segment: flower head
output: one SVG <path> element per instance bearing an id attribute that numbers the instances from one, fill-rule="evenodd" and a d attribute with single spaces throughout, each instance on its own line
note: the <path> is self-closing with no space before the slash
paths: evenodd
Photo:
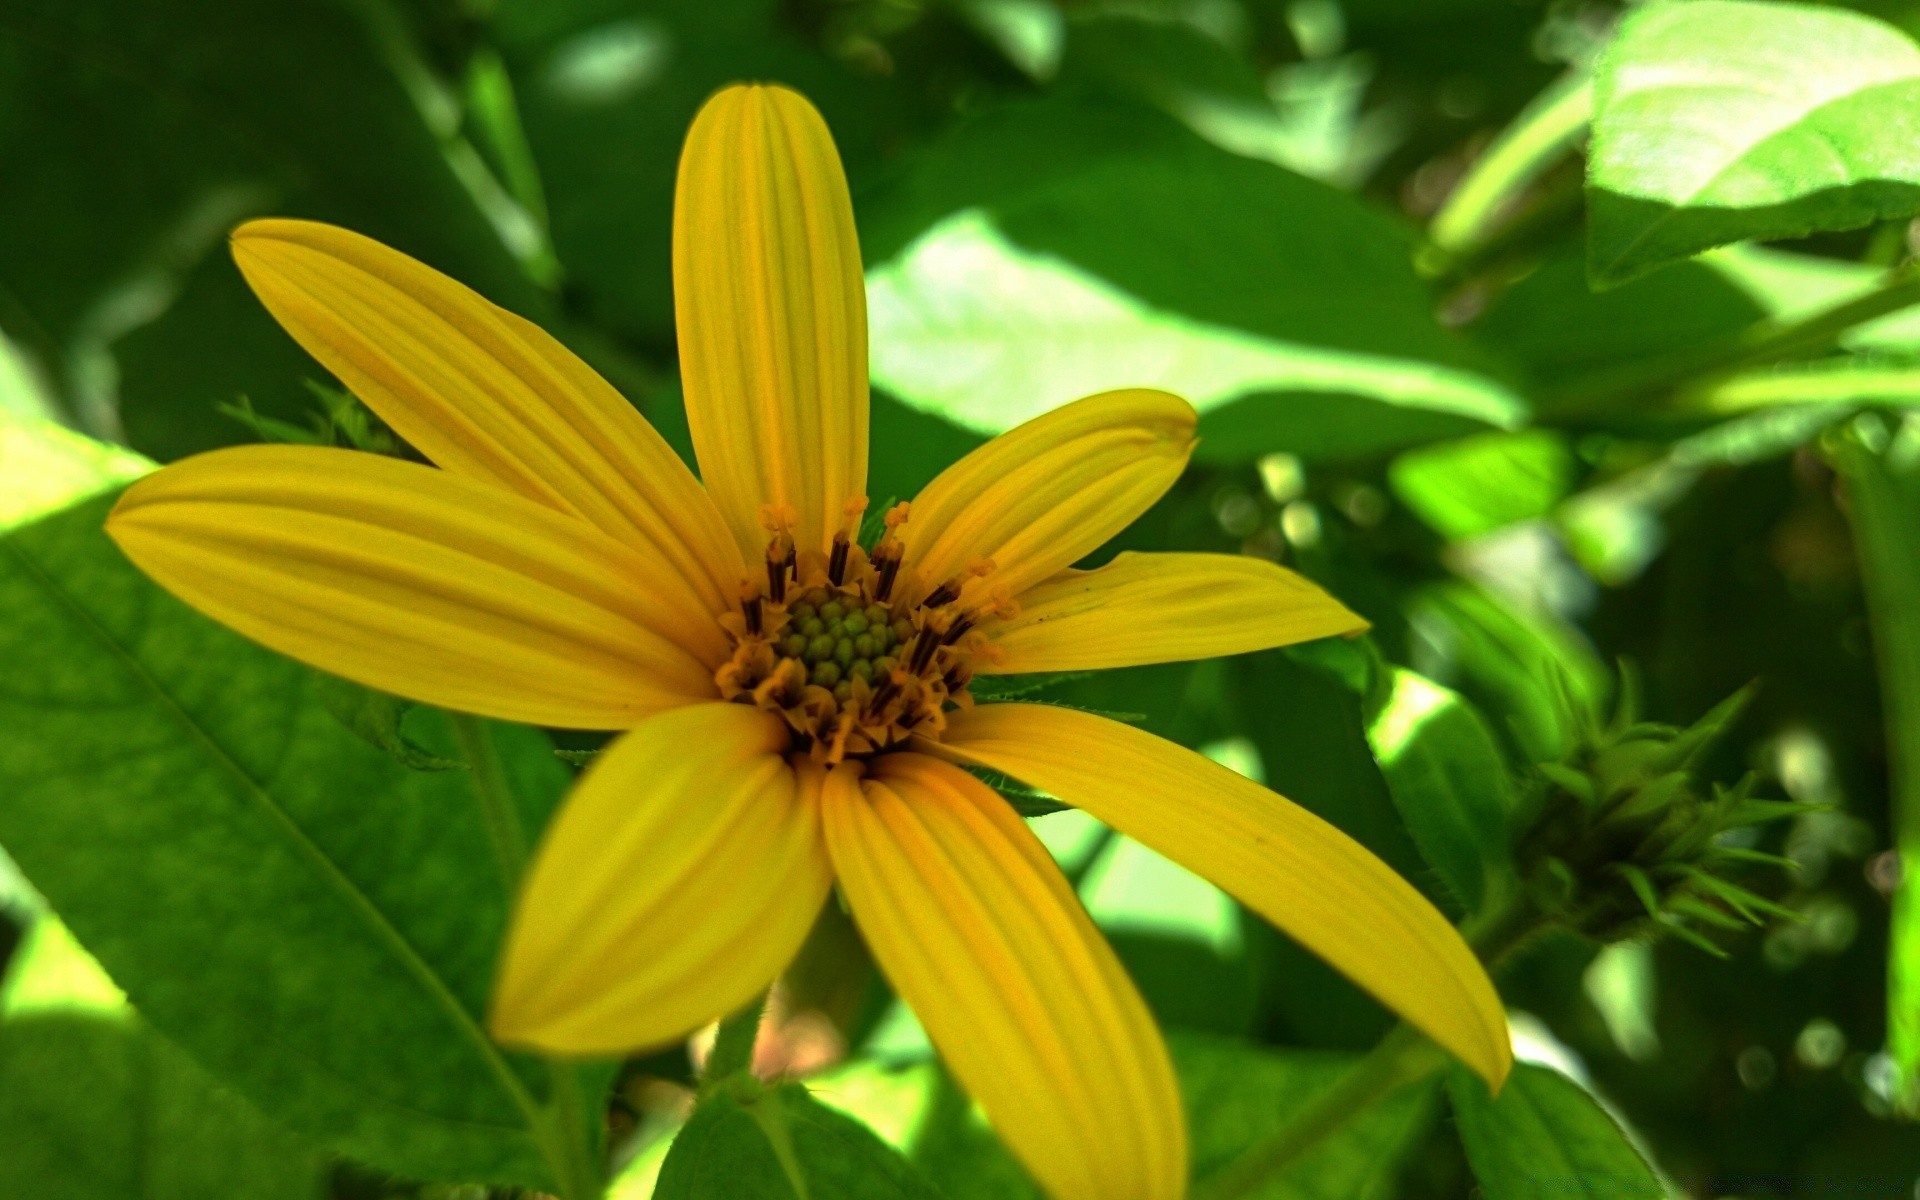
<path id="1" fill-rule="evenodd" d="M 261 299 L 293 336 L 434 466 L 337 449 L 260 445 L 212 452 L 164 469 L 129 488 L 108 527 L 132 559 L 181 598 L 258 641 L 316 666 L 425 703 L 540 725 L 626 731 L 596 760 L 546 832 L 519 896 L 493 999 L 491 1027 L 504 1040 L 564 1053 L 601 1054 L 663 1044 L 744 1003 L 784 968 L 836 883 L 881 965 L 1011 1148 L 1057 1198 L 1173 1198 L 1185 1188 L 1186 1140 L 1171 1066 L 1144 1004 L 1047 854 L 1009 805 L 966 767 L 989 768 L 1051 793 L 1215 880 L 1497 1083 L 1510 1059 L 1499 1000 L 1465 943 L 1417 892 L 1365 849 L 1307 811 L 1194 753 L 1123 724 L 1058 706 L 973 703 L 976 675 L 1103 668 L 1231 654 L 1360 630 L 1365 624 L 1311 583 L 1269 562 L 1210 554 L 1124 554 L 1094 571 L 1073 569 L 1169 488 L 1192 450 L 1195 415 L 1184 401 L 1156 390 L 1111 391 L 1063 407 L 989 442 L 888 513 L 870 552 L 860 544 L 868 450 L 864 290 L 848 192 L 827 127 L 804 98 L 776 86 L 735 86 L 715 95 L 695 121 L 681 162 L 674 229 L 674 274 L 683 384 L 701 481 L 593 370 L 536 327 L 405 256 L 346 230 L 299 221 L 254 221 L 234 234 L 236 260 Z"/>

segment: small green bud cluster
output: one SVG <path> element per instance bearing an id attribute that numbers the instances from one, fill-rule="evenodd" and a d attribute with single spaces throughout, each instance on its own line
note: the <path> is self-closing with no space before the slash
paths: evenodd
<path id="1" fill-rule="evenodd" d="M 910 620 L 895 616 L 887 606 L 879 604 L 860 605 L 857 597 L 824 588 L 813 588 L 797 599 L 788 610 L 788 624 L 773 646 L 779 656 L 800 661 L 807 667 L 809 682 L 831 690 L 842 703 L 852 696 L 852 680 L 884 681 L 896 663 L 900 647 L 914 635 Z"/>
<path id="2" fill-rule="evenodd" d="M 1787 860 L 1751 849 L 1733 832 L 1804 811 L 1806 806 L 1753 798 L 1751 775 L 1732 788 L 1715 787 L 1702 796 L 1693 777 L 1703 752 L 1727 729 L 1746 703 L 1747 692 L 1734 695 L 1688 729 L 1636 721 L 1631 688 L 1623 688 L 1622 703 L 1612 722 L 1584 718 L 1578 743 L 1562 762 L 1542 764 L 1535 814 L 1518 847 L 1521 869 L 1532 904 L 1550 916 L 1604 942 L 1669 932 L 1721 957 L 1725 952 L 1701 935 L 1700 927 L 1735 929 L 1760 922 L 1764 914 L 1795 917 L 1790 911 L 1726 880 L 1726 874 L 1751 863 L 1792 866 Z"/>

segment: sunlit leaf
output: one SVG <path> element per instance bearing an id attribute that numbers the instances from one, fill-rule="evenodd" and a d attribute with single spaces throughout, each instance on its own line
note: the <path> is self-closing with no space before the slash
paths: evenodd
<path id="1" fill-rule="evenodd" d="M 1556 1070 L 1530 1063 L 1518 1063 L 1497 1099 L 1490 1098 L 1483 1083 L 1458 1070 L 1450 1075 L 1447 1088 L 1472 1170 L 1487 1200 L 1537 1200 L 1550 1195 L 1561 1200 L 1664 1200 L 1668 1193 L 1617 1124 L 1584 1088 Z"/>
<path id="2" fill-rule="evenodd" d="M 1731 242 L 1849 228 L 1920 211 L 1920 157 L 1913 116 L 1920 103 L 1920 46 L 1887 23 L 1835 8 L 1729 0 L 1701 0 L 1695 3 L 1648 5 L 1630 14 L 1596 71 L 1594 135 L 1589 178 L 1591 207 L 1590 272 L 1598 284 L 1620 283 L 1663 263 Z"/>
<path id="3" fill-rule="evenodd" d="M 0 843 L 155 1027 L 270 1114 L 365 1161 L 414 1175 L 543 1183 L 547 1177 L 535 1135 L 549 1127 L 546 1072 L 493 1046 L 480 1024 L 507 899 L 466 772 L 411 772 L 353 737 L 315 698 L 311 672 L 249 644 L 189 611 L 141 577 L 101 533 L 102 499 L 26 526 L 0 542 L 0 656 L 9 664 L 0 692 Z M 531 831 L 538 828 L 568 777 L 539 733 L 502 727 L 495 732 Z M 428 746 L 446 747 L 446 732 L 424 719 L 415 731 Z"/>

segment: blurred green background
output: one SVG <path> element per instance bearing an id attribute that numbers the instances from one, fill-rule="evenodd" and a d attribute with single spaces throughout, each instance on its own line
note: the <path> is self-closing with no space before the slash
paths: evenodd
<path id="1" fill-rule="evenodd" d="M 1897 1114 L 1901 1049 L 1889 1053 L 1889 950 L 1920 956 L 1920 930 L 1893 931 L 1903 812 L 1891 799 L 1888 719 L 1920 722 L 1920 646 L 1913 645 L 1920 513 L 1908 403 L 1920 394 L 1920 323 L 1895 315 L 1791 346 L 1749 374 L 1713 374 L 1766 330 L 1869 293 L 1908 256 L 1920 101 L 1904 92 L 1872 123 L 1900 144 L 1819 195 L 1638 226 L 1628 207 L 1652 203 L 1585 159 L 1589 79 L 1624 9 L 1584 0 L 6 0 L 0 15 L 0 517 L 42 516 L 27 475 L 96 451 L 28 445 L 42 420 L 159 461 L 260 437 L 350 441 L 355 414 L 250 295 L 223 248 L 234 223 L 264 213 L 336 221 L 402 249 L 555 331 L 686 449 L 674 357 L 668 234 L 678 145 L 699 102 L 730 80 L 782 80 L 824 111 L 849 171 L 870 289 L 874 500 L 905 496 L 982 438 L 1083 394 L 1122 384 L 1171 388 L 1203 411 L 1197 461 L 1172 494 L 1112 548 L 1237 550 L 1278 559 L 1316 578 L 1375 623 L 1368 641 L 1102 675 L 1059 691 L 1207 751 L 1337 822 L 1461 915 L 1408 810 L 1429 794 L 1382 725 L 1397 666 L 1479 714 L 1484 754 L 1445 760 L 1491 790 L 1537 786 L 1531 766 L 1568 753 L 1568 704 L 1609 712 L 1624 662 L 1649 720 L 1684 726 L 1752 680 L 1758 691 L 1698 774 L 1807 806 L 1756 843 L 1799 864 L 1751 882 L 1801 917 L 1712 935 L 1725 959 L 1680 940 L 1540 942 L 1501 981 L 1528 1045 L 1591 1079 L 1681 1195 L 1889 1199 L 1920 1194 L 1920 1135 Z M 5 792 L 140 741 L 109 703 L 88 715 L 91 742 L 46 715 L 64 703 L 60 670 L 40 665 L 0 689 L 0 838 L 33 886 L 11 879 L 0 956 L 52 905 L 165 1035 L 125 1046 L 74 1015 L 119 1004 L 97 978 L 42 1004 L 17 981 L 0 1037 L 0 1181 L 41 1178 L 43 1197 L 216 1195 L 177 1183 L 134 1192 L 109 1167 L 135 1128 L 206 1158 L 275 1162 L 217 1195 L 406 1196 L 429 1162 L 305 1101 L 224 1022 L 222 1003 L 137 982 L 164 962 L 191 974 L 192 939 L 143 949 L 137 893 L 97 910 L 88 899 L 122 886 L 92 838 L 138 847 L 142 825 L 85 814 L 135 790 L 75 791 L 67 825 L 15 808 Z M 1210 886 L 1065 814 L 1036 818 L 1179 1048 L 1200 1162 L 1247 1144 L 1282 1100 L 1388 1029 L 1384 1011 Z M 924 1054 L 847 931 L 826 922 L 795 989 L 853 1054 L 836 1094 L 888 1136 L 929 1114 L 912 1156 L 951 1199 L 1027 1194 L 924 1074 L 880 1069 Z M 1406 1101 L 1272 1197 L 1467 1197 L 1475 1186 L 1450 1113 L 1429 1093 Z M 657 1158 L 685 1063 L 630 1064 L 614 1127 Z M 0 587 L 1 663 L 24 663 L 45 629 Z M 97 526 L 97 508 L 23 530 L 48 555 Z M 1891 39 L 1920 29 L 1920 6 L 1864 3 Z M 1814 42 L 1783 75 L 1865 67 Z M 1895 1016 L 1913 1023 L 1919 984 L 1894 980 Z"/>

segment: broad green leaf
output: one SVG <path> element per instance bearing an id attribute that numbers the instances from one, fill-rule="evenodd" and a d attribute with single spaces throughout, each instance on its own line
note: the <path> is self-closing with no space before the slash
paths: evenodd
<path id="1" fill-rule="evenodd" d="M 800 1084 L 788 1083 L 743 1100 L 721 1091 L 703 1102 L 676 1138 L 660 1170 L 654 1200 L 941 1200 L 941 1194 L 916 1168 L 866 1126 L 843 1112 L 816 1101 Z"/>
<path id="2" fill-rule="evenodd" d="M 1580 1085 L 1557 1071 L 1530 1063 L 1517 1063 L 1497 1099 L 1490 1099 L 1484 1083 L 1457 1069 L 1448 1076 L 1448 1091 L 1470 1164 L 1486 1200 L 1536 1200 L 1550 1196 L 1558 1200 L 1665 1200 L 1666 1190 L 1614 1120 Z"/>
<path id="3" fill-rule="evenodd" d="M 943 221 L 901 256 L 869 273 L 872 370 L 876 382 L 907 403 L 984 434 L 995 434 L 1086 394 L 1126 386 L 1157 386 L 1184 396 L 1205 415 L 1219 413 L 1224 425 L 1202 424 L 1203 455 L 1222 460 L 1246 460 L 1269 451 L 1340 453 L 1519 422 L 1522 413 L 1514 396 L 1482 376 L 1434 363 L 1281 341 L 1155 309 L 1070 263 L 1016 246 L 979 210 L 970 210 Z"/>
<path id="4" fill-rule="evenodd" d="M 1861 417 L 1856 428 L 1832 440 L 1834 457 L 1846 481 L 1856 549 L 1861 561 L 1885 715 L 1890 766 L 1893 838 L 1903 861 L 1920 863 L 1920 623 L 1914 619 L 1920 608 L 1920 438 L 1910 417 L 1890 443 L 1878 417 Z M 1907 1111 L 1920 1111 L 1920 871 L 1907 870 L 1895 892 L 1888 967 L 1888 1044 L 1899 1073 L 1897 1090 Z"/>
<path id="5" fill-rule="evenodd" d="M 1420 587 L 1409 600 L 1408 617 L 1415 637 L 1411 664 L 1424 675 L 1458 690 L 1490 718 L 1496 731 L 1510 735 L 1527 762 L 1556 760 L 1570 745 L 1577 725 L 1569 703 L 1597 714 L 1610 686 L 1604 666 L 1580 634 L 1550 614 L 1527 611 L 1481 587 L 1461 581 Z"/>
<path id="6" fill-rule="evenodd" d="M 950 1200 L 1042 1200 L 1038 1190 L 995 1140 L 983 1119 L 931 1061 L 896 1069 L 861 1061 L 839 1069 L 815 1081 L 815 1098 L 853 1115 L 909 1154 Z M 1185 1101 L 1194 1177 L 1199 1182 L 1280 1127 L 1289 1115 L 1339 1077 L 1356 1059 L 1339 1053 L 1264 1048 L 1243 1040 L 1178 1030 L 1169 1032 L 1168 1043 Z M 1409 1088 L 1368 1109 L 1344 1129 L 1308 1153 L 1248 1200 L 1390 1200 L 1403 1160 L 1429 1126 L 1436 1088 Z"/>
<path id="7" fill-rule="evenodd" d="M 131 1012 L 124 994 L 54 915 L 42 913 L 33 920 L 0 981 L 0 1018 L 16 1019 L 28 1014 L 81 1012 L 96 1016 L 127 1017 Z"/>
<path id="8" fill-rule="evenodd" d="M 1847 229 L 1920 211 L 1920 144 L 1914 136 L 1914 113 L 1920 105 L 1920 46 L 1885 22 L 1837 8 L 1730 0 L 1650 4 L 1630 13 L 1596 70 L 1594 130 L 1589 172 L 1591 274 L 1597 285 L 1617 284 L 1667 262 L 1735 241 L 1800 236 L 1819 230 Z"/>
<path id="9" fill-rule="evenodd" d="M 0 540 L 0 657 L 9 665 L 0 693 L 0 843 L 152 1025 L 272 1116 L 361 1160 L 412 1177 L 547 1183 L 539 1141 L 564 1135 L 547 1109 L 548 1074 L 535 1063 L 498 1050 L 480 1024 L 508 900 L 466 772 L 410 772 L 354 737 L 316 699 L 313 673 L 256 647 L 186 609 L 146 581 L 101 533 L 106 497 L 31 524 Z M 509 726 L 493 729 L 530 830 L 537 830 L 568 779 L 542 734 Z M 415 733 L 442 753 L 450 740 L 438 721 L 422 721 Z"/>
<path id="10" fill-rule="evenodd" d="M 189 1057 L 133 1019 L 119 1020 L 96 1015 L 45 1013 L 0 1020 L 0 1196 L 55 1200 L 319 1200 L 325 1177 L 322 1155 L 263 1117 L 243 1099 L 215 1083 Z"/>
<path id="11" fill-rule="evenodd" d="M 1451 540 L 1472 538 L 1514 523 L 1544 516 L 1565 496 L 1571 485 L 1576 463 L 1561 434 L 1543 430 L 1504 435 L 1484 435 L 1406 452 L 1391 463 L 1388 478 L 1394 493 L 1434 530 Z"/>
<path id="12" fill-rule="evenodd" d="M 0 278 L 9 296 L 5 330 L 41 366 L 83 428 L 103 434 L 123 427 L 133 446 L 162 459 L 246 438 L 244 428 L 216 411 L 244 392 L 266 414 L 296 420 L 310 405 L 299 379 L 321 376 L 251 297 L 225 253 L 225 234 L 244 217 L 269 214 L 333 220 L 380 238 L 463 279 L 502 304 L 527 312 L 541 300 L 443 152 L 448 112 L 424 113 L 397 75 L 420 66 L 398 20 L 381 21 L 382 5 L 339 5 L 325 0 L 234 0 L 213 6 L 186 0 L 21 0 L 0 10 L 0 69 L 9 113 L 33 115 L 0 123 L 0 151 L 12 183 L 0 196 Z"/>
<path id="13" fill-rule="evenodd" d="M 1525 420 L 1519 398 L 1487 374 L 1488 363 L 1436 323 L 1432 296 L 1410 267 L 1411 233 L 1357 199 L 1269 164 L 1239 158 L 1207 145 L 1157 114 L 1056 100 L 994 109 L 928 149 L 865 203 L 873 377 L 903 402 L 981 432 L 994 433 L 1090 392 L 1117 386 L 1161 386 L 1188 396 L 1203 412 L 1201 455 L 1242 462 L 1272 449 L 1312 456 L 1364 454 Z M 1192 214 L 1212 214 L 1203 235 Z"/>
<path id="14" fill-rule="evenodd" d="M 151 469 L 151 463 L 122 449 L 88 439 L 52 423 L 0 410 L 0 530 L 8 529 L 58 509 L 83 496 L 126 482 Z"/>
<path id="15" fill-rule="evenodd" d="M 324 707 L 360 738 L 410 769 L 425 771 L 459 769 L 468 766 L 459 759 L 437 755 L 414 742 L 405 732 L 404 719 L 414 706 L 409 702 L 335 676 L 321 675 L 315 679 L 315 692 Z"/>
<path id="16" fill-rule="evenodd" d="M 1386 702 L 1371 719 L 1367 736 L 1400 814 L 1424 857 L 1469 914 L 1503 898 L 1514 881 L 1511 822 L 1520 804 L 1508 765 L 1482 718 L 1462 697 L 1405 668 L 1395 668 Z"/>

